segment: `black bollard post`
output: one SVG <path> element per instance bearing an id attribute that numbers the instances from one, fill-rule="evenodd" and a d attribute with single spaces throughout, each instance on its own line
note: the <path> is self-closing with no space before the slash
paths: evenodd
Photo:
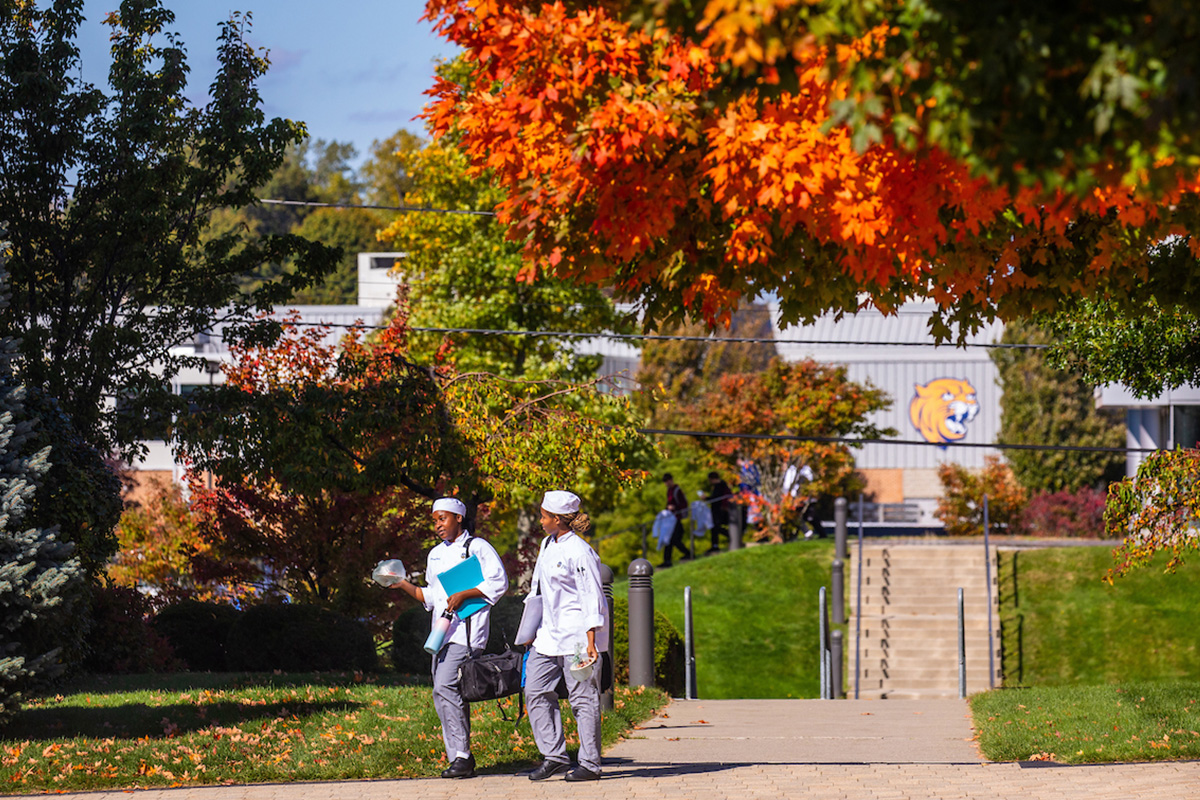
<path id="1" fill-rule="evenodd" d="M 629 686 L 654 686 L 654 620 L 653 567 L 647 559 L 635 559 L 629 566 L 628 612 L 629 656 Z"/>
<path id="2" fill-rule="evenodd" d="M 835 498 L 834 509 L 835 531 L 835 558 L 845 563 L 847 556 L 848 512 L 848 501 L 843 497 Z"/>
<path id="3" fill-rule="evenodd" d="M 830 682 L 832 699 L 841 699 L 843 695 L 843 633 L 839 628 L 831 632 L 831 669 Z"/>
<path id="4" fill-rule="evenodd" d="M 612 585 L 615 577 L 613 570 L 605 564 L 601 564 L 600 572 L 602 583 L 602 589 L 606 599 L 610 623 L 610 634 L 607 653 L 610 665 L 615 669 L 615 659 L 614 644 L 612 634 L 612 623 L 614 608 Z M 614 709 L 614 693 L 612 687 L 601 694 L 601 710 L 610 710 Z"/>
<path id="5" fill-rule="evenodd" d="M 846 498 L 840 497 L 835 499 L 834 509 L 835 531 L 835 553 L 832 565 L 832 574 L 831 587 L 833 595 L 832 600 L 833 620 L 835 624 L 845 624 L 847 620 L 845 609 L 844 566 L 847 555 L 848 505 Z"/>
<path id="6" fill-rule="evenodd" d="M 846 624 L 845 603 L 844 570 L 843 560 L 835 557 L 832 563 L 831 588 L 832 596 L 832 615 L 834 624 Z"/>
<path id="7" fill-rule="evenodd" d="M 744 526 L 744 513 L 745 507 L 740 505 L 734 504 L 730 514 L 730 518 L 728 526 L 729 544 L 729 551 L 738 550 L 742 548 L 742 537 Z"/>

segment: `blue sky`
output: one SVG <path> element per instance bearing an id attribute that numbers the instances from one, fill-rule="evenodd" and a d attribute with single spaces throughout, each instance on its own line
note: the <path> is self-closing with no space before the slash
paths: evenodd
<path id="1" fill-rule="evenodd" d="M 455 48 L 433 34 L 429 24 L 419 21 L 425 4 L 420 0 L 351 0 L 341 3 L 312 0 L 165 0 L 165 5 L 176 13 L 174 27 L 186 46 L 191 73 L 189 96 L 202 103 L 216 68 L 215 50 L 219 23 L 235 11 L 252 13 L 251 44 L 268 50 L 273 67 L 260 84 L 266 114 L 306 122 L 311 137 L 353 142 L 362 160 L 373 140 L 386 138 L 401 127 L 423 134 L 422 122 L 413 119 L 427 100 L 422 92 L 431 86 L 435 59 L 451 57 Z M 106 13 L 118 7 L 120 0 L 85 0 L 79 39 L 85 79 L 98 85 L 105 84 L 108 65 L 108 29 L 101 23 Z"/>

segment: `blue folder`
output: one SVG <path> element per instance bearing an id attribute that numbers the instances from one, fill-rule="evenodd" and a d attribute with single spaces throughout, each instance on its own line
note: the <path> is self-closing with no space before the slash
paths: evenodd
<path id="1" fill-rule="evenodd" d="M 469 589 L 478 587 L 484 582 L 481 564 L 476 556 L 471 556 L 453 567 L 439 574 L 437 579 L 447 596 Z M 489 605 L 484 598 L 472 598 L 465 601 L 455 613 L 460 620 L 464 620 Z"/>

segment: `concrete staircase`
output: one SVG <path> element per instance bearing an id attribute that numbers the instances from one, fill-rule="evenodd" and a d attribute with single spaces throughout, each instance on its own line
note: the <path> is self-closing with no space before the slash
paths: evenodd
<path id="1" fill-rule="evenodd" d="M 967 693 L 989 689 L 988 599 L 983 543 L 966 543 L 959 545 L 931 545 L 888 542 L 863 546 L 860 698 L 931 698 L 958 697 L 958 618 L 957 589 L 963 588 Z M 848 560 L 848 658 L 847 697 L 853 697 L 855 660 L 854 644 L 857 554 L 852 546 Z M 992 609 L 996 669 L 1000 670 L 995 551 L 991 549 Z"/>

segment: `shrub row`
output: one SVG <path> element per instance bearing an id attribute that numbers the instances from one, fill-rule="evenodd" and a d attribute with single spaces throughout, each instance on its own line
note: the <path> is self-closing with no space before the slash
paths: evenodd
<path id="1" fill-rule="evenodd" d="M 985 469 L 977 473 L 956 464 L 944 465 L 938 470 L 945 492 L 939 503 L 937 515 L 950 535 L 976 535 L 982 532 L 984 494 L 988 496 L 991 531 L 1054 538 L 1101 538 L 1104 534 L 1105 493 L 1101 490 L 1085 487 L 1073 492 L 1041 492 L 1030 497 L 1025 489 L 1019 486 L 1010 468 L 998 458 L 988 457 Z"/>
<path id="2" fill-rule="evenodd" d="M 87 668 L 95 672 L 152 672 L 185 669 L 193 671 L 294 671 L 369 670 L 378 666 L 374 643 L 366 625 L 338 613 L 311 605 L 292 604 L 255 606 L 243 611 L 224 604 L 184 601 L 166 606 L 146 624 L 146 600 L 134 589 L 107 587 L 96 592 Z"/>

